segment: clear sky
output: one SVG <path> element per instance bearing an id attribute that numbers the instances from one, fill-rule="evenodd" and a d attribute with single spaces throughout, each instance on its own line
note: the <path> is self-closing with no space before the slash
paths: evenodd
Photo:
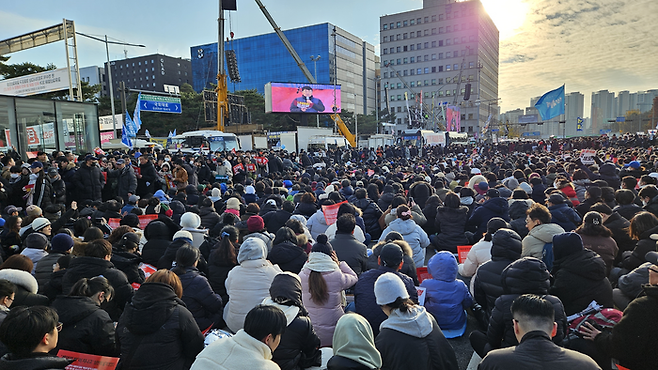
<path id="1" fill-rule="evenodd" d="M 658 88 L 658 41 L 656 23 L 658 0 L 481 0 L 500 31 L 500 61 L 499 94 L 503 111 L 529 106 L 529 99 L 566 83 L 566 92 L 579 91 L 585 95 L 586 117 L 589 112 L 589 99 L 592 91 L 606 89 L 616 92 L 623 90 L 635 91 Z M 175 1 L 171 0 L 115 0 L 111 1 L 33 0 L 12 1 L 4 0 L 0 12 L 0 39 L 5 39 L 59 23 L 65 18 L 76 21 L 77 31 L 101 37 L 107 34 L 110 39 L 146 45 L 146 48 L 126 47 L 128 57 L 160 52 L 171 56 L 189 58 L 189 47 L 217 41 L 218 2 L 214 0 Z M 375 45 L 379 51 L 379 16 L 421 8 L 423 0 L 340 0 L 322 1 L 282 0 L 262 0 L 281 28 L 288 29 L 329 21 Z M 270 25 L 252 0 L 238 0 L 238 12 L 228 12 L 227 33 L 232 30 L 237 38 L 272 32 Z M 41 65 L 52 63 L 60 67 L 66 64 L 64 44 L 60 42 L 11 55 L 10 63 L 29 61 Z M 80 67 L 103 64 L 106 58 L 104 44 L 78 36 Z M 110 59 L 124 58 L 124 47 L 110 46 Z"/>

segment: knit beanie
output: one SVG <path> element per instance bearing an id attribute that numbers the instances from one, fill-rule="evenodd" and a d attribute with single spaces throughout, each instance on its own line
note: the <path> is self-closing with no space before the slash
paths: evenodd
<path id="1" fill-rule="evenodd" d="M 56 235 L 52 238 L 51 245 L 51 250 L 54 252 L 67 252 L 73 247 L 74 243 L 73 239 L 67 234 L 61 233 Z"/>
<path id="2" fill-rule="evenodd" d="M 185 227 L 196 229 L 200 226 L 201 222 L 200 216 L 194 213 L 190 212 L 185 212 L 181 217 L 180 222 L 180 226 Z"/>
<path id="3" fill-rule="evenodd" d="M 213 188 L 211 191 L 211 196 L 217 198 L 221 196 L 221 190 L 217 188 Z"/>
<path id="4" fill-rule="evenodd" d="M 239 199 L 235 198 L 236 197 L 232 197 L 227 200 L 226 207 L 228 209 L 239 210 L 240 208 L 240 203 Z"/>
<path id="5" fill-rule="evenodd" d="M 399 298 L 408 299 L 409 295 L 405 286 L 400 277 L 393 273 L 387 272 L 377 278 L 374 287 L 374 292 L 377 304 L 381 306 L 395 302 Z"/>
<path id="6" fill-rule="evenodd" d="M 48 240 L 46 236 L 44 234 L 38 233 L 35 232 L 28 235 L 25 241 L 26 248 L 35 249 L 45 249 L 48 244 Z"/>
<path id="7" fill-rule="evenodd" d="M 191 240 L 193 240 L 193 236 L 192 235 L 189 231 L 183 230 L 178 230 L 174 235 L 172 240 L 178 239 L 181 238 Z"/>
<path id="8" fill-rule="evenodd" d="M 328 237 L 324 234 L 319 234 L 316 242 L 313 246 L 311 251 L 314 252 L 320 252 L 324 253 L 328 255 L 331 255 L 333 251 L 333 247 L 332 246 L 328 241 Z"/>
<path id="9" fill-rule="evenodd" d="M 554 260 L 557 261 L 583 250 L 583 244 L 581 236 L 579 234 L 572 232 L 568 232 L 559 234 L 553 236 L 553 246 Z"/>
<path id="10" fill-rule="evenodd" d="M 42 229 L 51 224 L 51 222 L 46 218 L 40 217 L 35 219 L 34 219 L 31 224 L 31 229 L 32 227 L 33 231 L 38 231 Z"/>
<path id="11" fill-rule="evenodd" d="M 249 232 L 256 232 L 264 229 L 265 228 L 264 221 L 261 216 L 255 215 L 248 218 L 247 223 L 247 227 Z"/>

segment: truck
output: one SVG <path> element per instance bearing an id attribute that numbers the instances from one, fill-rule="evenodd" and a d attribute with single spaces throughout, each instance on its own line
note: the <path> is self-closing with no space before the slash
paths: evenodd
<path id="1" fill-rule="evenodd" d="M 387 145 L 391 146 L 396 144 L 395 143 L 395 139 L 393 135 L 383 134 L 374 134 L 376 135 L 371 135 L 368 139 L 368 147 L 371 148 L 385 147 Z"/>
<path id="2" fill-rule="evenodd" d="M 313 149 L 316 150 L 324 149 L 324 150 L 340 148 L 349 147 L 350 145 L 348 141 L 345 137 L 337 135 L 326 136 L 322 135 L 312 136 L 309 140 L 309 142 L 307 146 L 307 150 Z"/>

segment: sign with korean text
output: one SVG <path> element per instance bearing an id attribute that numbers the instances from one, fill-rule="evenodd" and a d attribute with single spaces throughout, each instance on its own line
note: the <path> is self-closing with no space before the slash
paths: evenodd
<path id="1" fill-rule="evenodd" d="M 327 225 L 331 225 L 335 223 L 337 218 L 338 208 L 339 210 L 340 204 L 341 205 L 348 202 L 344 201 L 333 205 L 324 205 L 323 204 L 322 209 L 326 223 Z"/>
<path id="2" fill-rule="evenodd" d="M 595 163 L 594 157 L 596 156 L 596 150 L 588 149 L 584 149 L 581 151 L 580 158 L 582 163 L 586 165 L 590 165 Z"/>
<path id="3" fill-rule="evenodd" d="M 263 165 L 267 164 L 269 160 L 265 157 L 254 157 L 259 165 Z"/>
<path id="4" fill-rule="evenodd" d="M 238 164 L 234 166 L 233 165 L 233 170 L 234 174 L 238 174 L 239 171 L 242 170 L 244 171 L 244 167 L 241 163 L 239 164 Z"/>
<path id="5" fill-rule="evenodd" d="M 248 172 L 256 172 L 256 165 L 251 163 L 246 165 L 246 168 Z"/>
<path id="6" fill-rule="evenodd" d="M 182 113 L 182 105 L 180 97 L 160 96 L 144 94 L 141 94 L 140 110 L 143 111 L 157 112 L 172 113 Z"/>
<path id="7" fill-rule="evenodd" d="M 115 130 L 115 127 L 117 130 L 122 128 L 122 124 L 124 121 L 123 114 L 115 114 L 116 127 L 113 123 L 112 119 L 112 115 L 99 116 L 99 130 L 102 131 Z"/>
<path id="8" fill-rule="evenodd" d="M 0 81 L 0 95 L 21 96 L 28 96 L 69 89 L 69 76 L 66 68 L 58 69 L 46 71 Z"/>
<path id="9" fill-rule="evenodd" d="M 66 367 L 67 370 L 115 370 L 120 358 L 113 357 L 109 357 L 87 354 L 63 350 L 59 350 L 56 357 L 66 358 L 75 361 Z"/>

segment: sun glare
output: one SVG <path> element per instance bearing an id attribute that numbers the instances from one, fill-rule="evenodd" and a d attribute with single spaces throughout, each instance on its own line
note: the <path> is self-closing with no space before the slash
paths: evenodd
<path id="1" fill-rule="evenodd" d="M 485 9 L 492 19 L 500 33 L 500 41 L 516 35 L 517 31 L 523 24 L 529 10 L 529 6 L 525 0 L 481 0 L 482 3 Z"/>

